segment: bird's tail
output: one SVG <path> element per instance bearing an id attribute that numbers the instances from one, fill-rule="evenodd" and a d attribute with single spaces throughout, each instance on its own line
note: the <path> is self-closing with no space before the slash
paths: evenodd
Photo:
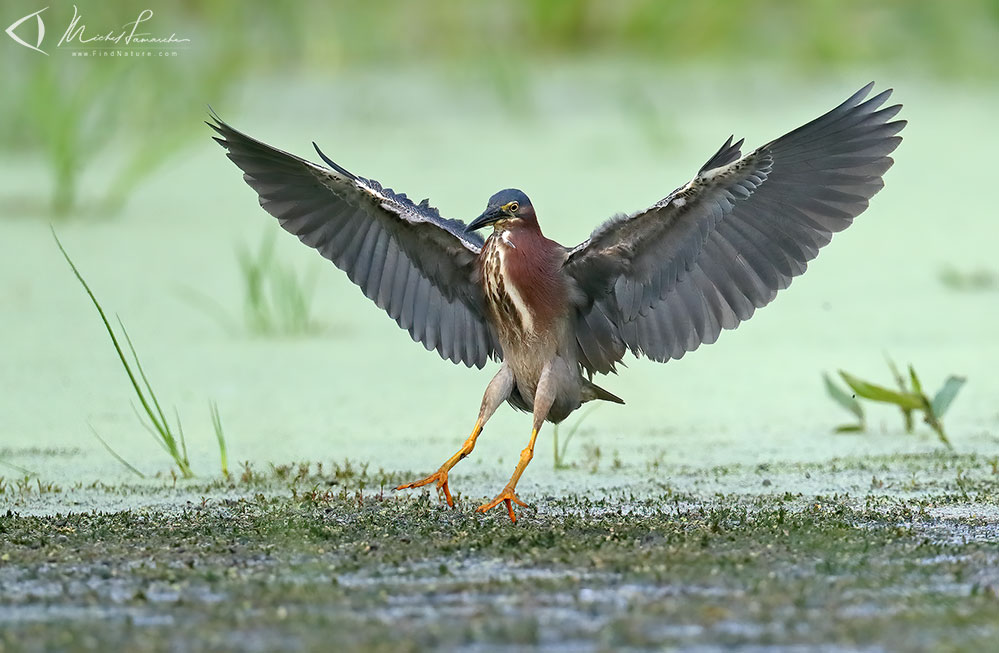
<path id="1" fill-rule="evenodd" d="M 625 403 L 622 399 L 604 389 L 589 381 L 584 379 L 583 396 L 583 401 L 600 400 L 621 404 Z"/>

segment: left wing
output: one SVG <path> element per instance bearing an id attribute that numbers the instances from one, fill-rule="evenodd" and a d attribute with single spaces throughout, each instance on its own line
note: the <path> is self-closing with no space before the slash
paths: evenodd
<path id="1" fill-rule="evenodd" d="M 577 303 L 577 339 L 582 365 L 591 372 L 611 372 L 627 350 L 663 362 L 716 340 L 722 329 L 733 328 L 775 297 L 840 230 L 867 208 L 868 200 L 883 187 L 882 175 L 894 163 L 888 155 L 898 146 L 905 121 L 891 121 L 901 108 L 900 104 L 880 109 L 892 92 L 888 90 L 866 100 L 873 82 L 825 115 L 740 158 L 739 145 L 728 142 L 702 168 L 692 181 L 646 211 L 605 222 L 589 239 L 568 253 L 564 268 L 581 290 Z"/>

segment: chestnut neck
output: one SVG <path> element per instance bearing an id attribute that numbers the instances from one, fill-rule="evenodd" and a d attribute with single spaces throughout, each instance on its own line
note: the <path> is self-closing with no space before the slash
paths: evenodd
<path id="1" fill-rule="evenodd" d="M 560 274 L 562 249 L 560 245 L 544 236 L 536 219 L 532 214 L 529 219 L 524 217 L 497 230 L 492 236 L 498 241 L 494 246 L 503 248 L 504 266 L 508 281 L 516 287 L 517 291 L 530 308 L 541 328 L 547 329 L 566 310 L 568 293 L 565 281 Z"/>

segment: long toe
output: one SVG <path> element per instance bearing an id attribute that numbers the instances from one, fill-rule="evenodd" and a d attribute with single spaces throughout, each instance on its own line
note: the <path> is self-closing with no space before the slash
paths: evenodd
<path id="1" fill-rule="evenodd" d="M 439 488 L 447 483 L 447 472 L 442 472 L 438 470 L 438 471 L 422 479 L 408 483 L 402 484 L 396 487 L 396 490 L 411 489 L 421 487 L 436 482 Z"/>
<path id="2" fill-rule="evenodd" d="M 454 502 L 448 486 L 448 472 L 439 470 L 438 471 L 422 479 L 397 486 L 396 490 L 419 488 L 432 483 L 436 483 L 437 491 L 442 492 L 448 505 L 453 507 Z"/>
<path id="3" fill-rule="evenodd" d="M 412 489 L 420 487 L 428 484 L 434 480 L 436 480 L 431 477 L 427 477 L 420 480 L 402 484 L 396 487 L 395 490 Z"/>
<path id="4" fill-rule="evenodd" d="M 478 507 L 476 511 L 484 513 L 502 503 L 505 503 L 510 518 L 512 522 L 516 522 L 516 516 L 513 510 L 512 503 L 526 508 L 528 504 L 519 499 L 512 490 L 504 490 L 492 500 Z"/>

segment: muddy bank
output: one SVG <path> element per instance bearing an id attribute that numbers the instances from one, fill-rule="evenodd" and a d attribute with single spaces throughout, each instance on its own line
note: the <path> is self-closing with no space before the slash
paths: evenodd
<path id="1" fill-rule="evenodd" d="M 707 492 L 667 489 L 643 494 L 541 496 L 513 527 L 501 513 L 478 516 L 470 499 L 449 510 L 428 494 L 408 496 L 382 490 L 402 476 L 395 474 L 299 474 L 292 469 L 200 486 L 203 498 L 122 510 L 30 516 L 11 509 L 0 521 L 0 632 L 5 649 L 187 650 L 195 646 L 216 650 L 420 650 L 437 645 L 460 650 L 610 650 L 747 645 L 764 647 L 813 646 L 844 649 L 974 650 L 999 637 L 999 516 L 995 509 L 999 479 L 972 457 L 944 457 L 968 472 L 948 486 L 905 497 L 883 485 L 858 494 Z M 886 465 L 885 478 L 916 476 L 918 469 L 940 464 L 938 456 Z M 827 475 L 850 465 L 812 467 L 812 475 Z"/>

